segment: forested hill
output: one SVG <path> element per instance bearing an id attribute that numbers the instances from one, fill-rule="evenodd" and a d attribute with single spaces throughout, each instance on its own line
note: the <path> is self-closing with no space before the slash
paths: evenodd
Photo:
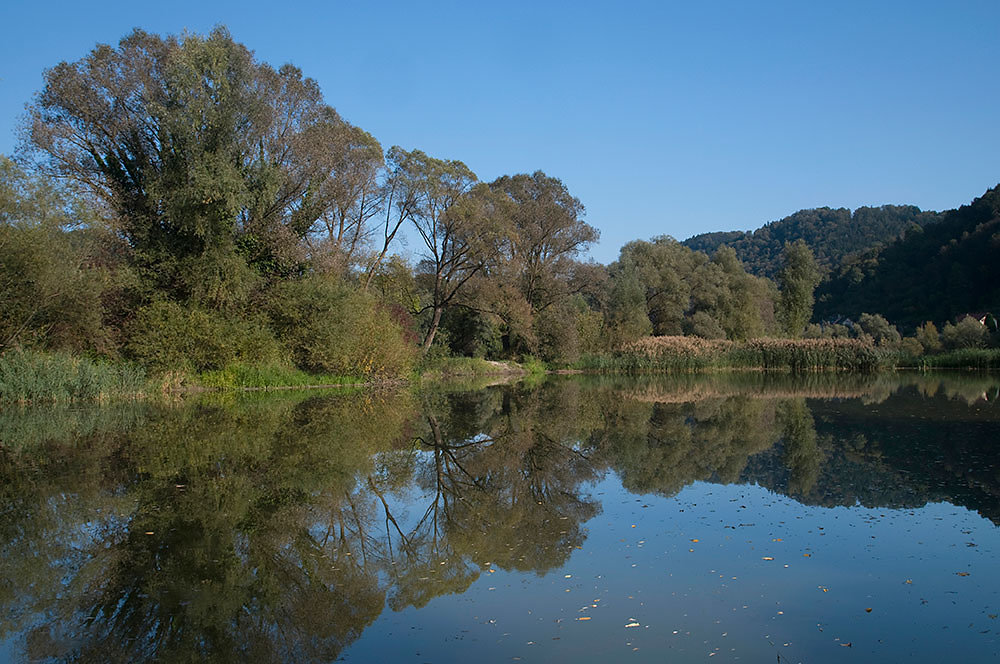
<path id="1" fill-rule="evenodd" d="M 729 245 L 734 249 L 748 271 L 759 276 L 775 277 L 781 266 L 781 256 L 785 242 L 802 239 L 809 245 L 821 267 L 835 269 L 847 255 L 864 251 L 895 239 L 913 224 L 921 226 L 940 220 L 941 214 L 934 212 L 925 212 L 914 206 L 899 206 L 887 205 L 879 207 L 861 207 L 852 212 L 845 208 L 822 208 L 802 210 L 780 220 L 769 223 L 754 232 L 731 231 L 707 233 L 694 236 L 682 243 L 690 248 L 712 254 L 720 245 Z"/>
<path id="2" fill-rule="evenodd" d="M 925 321 L 946 321 L 965 313 L 974 313 L 1000 310 L 1000 184 L 970 204 L 944 214 L 940 222 L 906 232 L 904 237 L 882 248 L 870 250 L 845 262 L 818 288 L 814 319 L 821 320 L 843 315 L 855 317 L 862 312 L 879 312 L 895 324 L 910 327 Z"/>

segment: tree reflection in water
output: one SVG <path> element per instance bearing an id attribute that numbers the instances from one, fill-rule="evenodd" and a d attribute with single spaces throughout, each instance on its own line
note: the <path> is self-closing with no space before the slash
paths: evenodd
<path id="1" fill-rule="evenodd" d="M 180 405 L 126 405 L 102 408 L 12 411 L 0 416 L 0 638 L 19 637 L 27 658 L 66 661 L 210 660 L 327 661 L 334 659 L 384 611 L 424 606 L 439 595 L 463 592 L 488 568 L 540 574 L 562 567 L 573 550 L 584 545 L 587 523 L 602 509 L 588 489 L 612 470 L 632 492 L 673 495 L 695 481 L 758 483 L 807 503 L 826 505 L 912 506 L 945 499 L 1000 519 L 1000 453 L 988 444 L 996 430 L 996 381 L 986 378 L 849 379 L 688 376 L 656 379 L 552 379 L 535 388 L 516 384 L 469 392 L 382 395 L 221 397 Z"/>

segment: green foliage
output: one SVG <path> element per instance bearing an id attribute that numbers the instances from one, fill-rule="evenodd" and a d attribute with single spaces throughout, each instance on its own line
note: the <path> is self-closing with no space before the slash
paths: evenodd
<path id="1" fill-rule="evenodd" d="M 707 312 L 703 311 L 697 311 L 690 317 L 689 326 L 686 331 L 695 336 L 707 339 L 726 339 L 726 333 L 720 324 Z"/>
<path id="2" fill-rule="evenodd" d="M 977 320 L 971 317 L 965 317 L 956 324 L 946 323 L 941 332 L 941 341 L 945 349 L 949 350 L 981 348 L 987 344 L 988 332 L 985 326 Z"/>
<path id="3" fill-rule="evenodd" d="M 358 378 L 325 374 L 312 374 L 300 370 L 279 365 L 255 365 L 236 363 L 215 371 L 206 371 L 198 375 L 197 382 L 204 387 L 228 389 L 287 387 L 309 387 L 348 384 L 356 383 Z"/>
<path id="4" fill-rule="evenodd" d="M 141 396 L 146 389 L 146 376 L 141 368 L 126 363 L 97 362 L 85 357 L 78 357 L 63 353 L 47 353 L 32 351 L 8 351 L 0 356 L 0 403 L 66 402 L 80 400 Z"/>
<path id="5" fill-rule="evenodd" d="M 28 175 L 7 158 L 0 156 L 0 351 L 17 346 L 76 351 L 107 350 L 109 345 L 108 335 L 101 327 L 104 278 L 102 272 L 83 266 L 93 255 L 93 244 L 85 225 L 91 221 L 75 197 L 41 178 Z"/>
<path id="6" fill-rule="evenodd" d="M 901 340 L 899 347 L 900 351 L 906 355 L 914 357 L 924 354 L 925 350 L 923 345 L 920 340 L 914 337 L 906 337 Z"/>
<path id="7" fill-rule="evenodd" d="M 281 364 L 285 357 L 283 350 L 268 327 L 266 320 L 258 316 L 233 316 L 192 305 L 186 306 L 173 302 L 160 300 L 139 309 L 130 327 L 129 339 L 126 350 L 131 357 L 153 371 L 189 370 L 197 372 L 219 370 L 233 363 L 258 364 Z"/>
<path id="8" fill-rule="evenodd" d="M 1000 281 L 996 277 L 996 265 L 1000 264 L 1000 185 L 989 190 L 969 204 L 943 214 L 940 221 L 924 226 L 921 232 L 913 232 L 882 248 L 866 252 L 846 260 L 818 290 L 816 312 L 818 317 L 856 316 L 863 311 L 877 311 L 905 329 L 911 329 L 925 320 L 947 321 L 965 314 L 992 310 L 1000 300 Z"/>
<path id="9" fill-rule="evenodd" d="M 535 375 L 544 374 L 547 370 L 547 366 L 544 362 L 537 358 L 529 355 L 524 358 L 520 364 L 527 371 L 529 375 Z"/>
<path id="10" fill-rule="evenodd" d="M 752 232 L 719 232 L 696 235 L 683 242 L 688 247 L 711 255 L 723 246 L 731 247 L 750 272 L 755 275 L 776 278 L 782 266 L 782 254 L 785 243 L 803 239 L 812 249 L 819 266 L 825 270 L 838 267 L 846 257 L 889 243 L 913 229 L 920 229 L 939 220 L 942 215 L 934 212 L 924 212 L 914 206 L 899 206 L 888 205 L 879 207 L 860 207 L 855 210 L 823 208 L 802 210 L 780 220 L 771 222 Z"/>
<path id="11" fill-rule="evenodd" d="M 402 329 L 385 308 L 381 307 L 373 297 L 335 279 L 321 276 L 314 276 L 279 284 L 269 293 L 268 308 L 275 332 L 298 366 L 306 371 L 367 378 L 392 378 L 405 375 L 413 365 L 415 348 L 404 338 Z"/>
<path id="12" fill-rule="evenodd" d="M 902 362 L 901 366 L 909 366 L 926 369 L 965 369 L 988 370 L 1000 369 L 1000 349 L 972 348 L 961 348 L 932 355 L 925 355 Z"/>
<path id="13" fill-rule="evenodd" d="M 936 353 L 942 349 L 942 344 L 938 330 L 932 321 L 927 321 L 916 328 L 915 338 L 921 344 L 924 353 Z"/>
<path id="14" fill-rule="evenodd" d="M 896 327 L 892 325 L 882 316 L 878 314 L 874 314 L 862 313 L 858 320 L 858 326 L 861 330 L 862 334 L 871 339 L 874 343 L 880 347 L 894 348 L 898 346 L 901 340 L 901 336 Z"/>
<path id="15" fill-rule="evenodd" d="M 665 235 L 649 242 L 635 241 L 624 245 L 617 261 L 609 267 L 612 282 L 607 324 L 615 338 L 612 343 L 634 340 L 651 328 L 653 334 L 662 335 L 692 334 L 713 338 L 747 339 L 766 334 L 774 330 L 773 286 L 769 282 L 747 274 L 731 249 L 724 248 L 710 261 L 705 254 L 693 251 Z"/>
<path id="16" fill-rule="evenodd" d="M 819 268 L 808 245 L 802 239 L 791 243 L 786 243 L 782 256 L 782 268 L 778 276 L 781 292 L 780 315 L 785 333 L 794 338 L 800 337 L 812 316 L 814 300 L 814 291 L 821 278 Z"/>

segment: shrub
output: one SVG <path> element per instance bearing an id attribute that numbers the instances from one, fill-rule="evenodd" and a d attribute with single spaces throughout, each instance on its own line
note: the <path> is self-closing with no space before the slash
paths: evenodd
<path id="1" fill-rule="evenodd" d="M 137 361 L 153 371 L 190 370 L 198 372 L 221 369 L 232 363 L 281 364 L 284 359 L 284 351 L 269 329 L 266 320 L 259 316 L 231 317 L 220 312 L 168 301 L 157 301 L 139 310 L 130 328 L 126 351 Z"/>
<path id="2" fill-rule="evenodd" d="M 892 348 L 897 347 L 902 337 L 896 327 L 890 324 L 888 320 L 879 314 L 874 314 L 862 313 L 859 318 L 858 325 L 864 333 L 870 337 L 878 346 Z"/>
<path id="3" fill-rule="evenodd" d="M 924 347 L 918 339 L 913 337 L 907 337 L 902 339 L 900 346 L 900 350 L 905 354 L 916 357 L 922 355 L 924 352 Z"/>
<path id="4" fill-rule="evenodd" d="M 941 339 L 945 348 L 949 350 L 968 348 L 980 348 L 985 346 L 987 338 L 987 328 L 977 320 L 971 317 L 965 317 L 956 324 L 947 323 L 941 331 Z"/>
<path id="5" fill-rule="evenodd" d="M 411 368 L 416 354 L 416 348 L 405 340 L 402 329 L 386 309 L 382 307 L 370 296 L 330 277 L 313 276 L 299 280 L 281 283 L 270 292 L 268 308 L 275 334 L 291 354 L 298 366 L 305 370 L 347 376 L 390 378 L 402 376 Z"/>
<path id="6" fill-rule="evenodd" d="M 925 353 L 934 353 L 940 351 L 942 347 L 940 336 L 938 330 L 932 321 L 928 321 L 917 327 L 915 336 L 916 340 L 920 343 Z"/>

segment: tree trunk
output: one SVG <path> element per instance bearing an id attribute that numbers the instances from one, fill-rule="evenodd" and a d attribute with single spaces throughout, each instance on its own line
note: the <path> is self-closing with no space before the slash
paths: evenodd
<path id="1" fill-rule="evenodd" d="M 426 353 L 431 345 L 438 329 L 443 311 L 443 307 L 435 307 L 431 326 L 425 338 L 423 345 L 423 352 Z"/>

